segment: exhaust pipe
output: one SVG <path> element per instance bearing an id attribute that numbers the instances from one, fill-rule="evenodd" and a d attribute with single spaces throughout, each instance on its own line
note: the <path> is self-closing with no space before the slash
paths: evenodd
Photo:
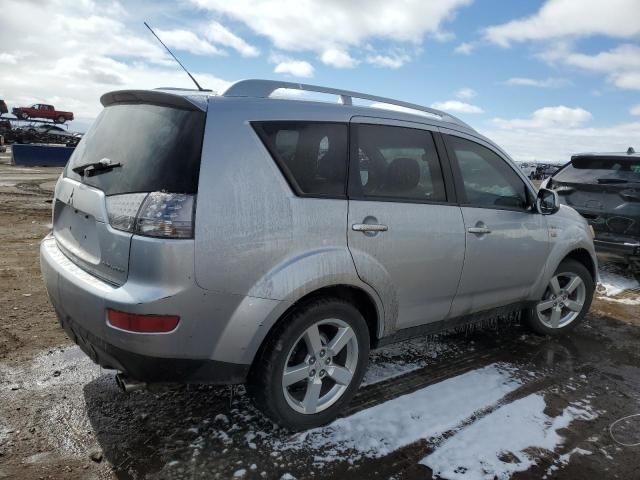
<path id="1" fill-rule="evenodd" d="M 136 391 L 147 389 L 146 383 L 137 381 L 129 378 L 125 375 L 121 373 L 117 373 L 115 379 L 116 379 L 116 383 L 122 392 L 129 393 Z"/>

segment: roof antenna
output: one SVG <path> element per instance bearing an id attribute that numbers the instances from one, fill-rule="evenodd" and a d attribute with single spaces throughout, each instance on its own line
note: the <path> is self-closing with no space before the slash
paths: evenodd
<path id="1" fill-rule="evenodd" d="M 147 23 L 148 22 L 143 22 L 144 24 L 154 36 L 167 51 L 173 58 L 182 68 L 187 74 L 196 86 L 199 91 L 210 91 L 212 90 L 203 89 L 193 76 L 166 45 L 162 41 L 154 31 Z"/>

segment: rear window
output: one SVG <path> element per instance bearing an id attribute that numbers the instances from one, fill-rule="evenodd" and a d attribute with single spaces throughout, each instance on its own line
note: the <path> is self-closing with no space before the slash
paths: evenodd
<path id="1" fill-rule="evenodd" d="M 175 193 L 197 193 L 197 188 L 206 113 L 202 112 L 155 105 L 135 104 L 121 104 L 106 107 L 77 146 L 67 165 L 65 172 L 66 176 L 102 190 L 108 195 L 137 192 L 163 191 Z M 100 161 L 105 158 L 123 165 L 97 175 L 83 177 L 72 171 L 76 167 Z"/>
<path id="2" fill-rule="evenodd" d="M 640 182 L 640 158 L 610 157 L 584 156 L 582 157 L 572 157 L 571 162 L 558 172 L 554 177 L 555 180 L 567 182 L 584 183 L 610 183 L 618 180 L 622 182 Z"/>
<path id="3" fill-rule="evenodd" d="M 347 124 L 315 122 L 254 122 L 253 126 L 295 192 L 299 195 L 346 197 L 346 175 L 348 151 Z"/>

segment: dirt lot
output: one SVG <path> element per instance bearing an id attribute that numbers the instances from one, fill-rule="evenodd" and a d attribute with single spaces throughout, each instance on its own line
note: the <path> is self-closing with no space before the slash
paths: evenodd
<path id="1" fill-rule="evenodd" d="M 531 335 L 517 323 L 489 326 L 482 330 L 407 342 L 374 352 L 364 386 L 343 418 L 330 426 L 296 435 L 277 428 L 253 408 L 242 388 L 194 387 L 125 395 L 116 389 L 113 374 L 94 365 L 63 334 L 48 303 L 38 270 L 38 242 L 50 228 L 50 196 L 59 169 L 22 169 L 0 164 L 0 313 L 0 478 L 136 478 L 381 478 L 476 478 L 511 475 L 515 478 L 639 478 L 640 447 L 622 446 L 640 442 L 640 416 L 624 420 L 610 427 L 617 420 L 640 411 L 640 285 L 618 267 L 603 265 L 601 287 L 587 320 L 570 336 L 554 340 Z"/>

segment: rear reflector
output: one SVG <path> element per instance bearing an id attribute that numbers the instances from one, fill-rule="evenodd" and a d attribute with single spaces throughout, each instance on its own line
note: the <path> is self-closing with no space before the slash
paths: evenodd
<path id="1" fill-rule="evenodd" d="M 164 333 L 172 331 L 177 327 L 179 320 L 179 316 L 171 315 L 148 315 L 127 313 L 111 309 L 107 309 L 107 318 L 110 325 L 117 328 L 133 332 L 146 333 Z"/>

